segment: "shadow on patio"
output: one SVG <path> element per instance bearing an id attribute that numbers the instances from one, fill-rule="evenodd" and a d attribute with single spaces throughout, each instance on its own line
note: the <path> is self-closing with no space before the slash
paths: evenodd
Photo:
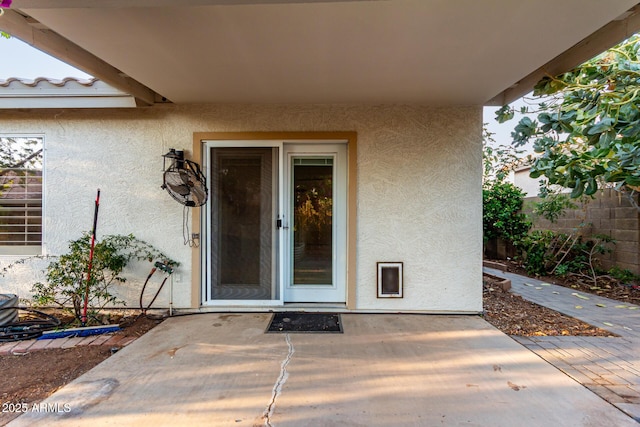
<path id="1" fill-rule="evenodd" d="M 364 314 L 341 314 L 345 334 L 264 334 L 271 315 L 264 313 L 243 314 L 204 314 L 172 318 L 46 400 L 53 413 L 30 412 L 13 421 L 9 426 L 32 425 L 137 425 L 236 425 L 309 426 L 313 425 L 382 426 L 403 425 L 531 426 L 544 424 L 558 426 L 637 425 L 633 420 L 476 316 Z"/>

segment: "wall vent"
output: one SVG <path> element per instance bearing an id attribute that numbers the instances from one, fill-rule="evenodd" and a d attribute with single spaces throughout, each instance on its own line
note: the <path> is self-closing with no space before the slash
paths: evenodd
<path id="1" fill-rule="evenodd" d="M 403 298 L 403 262 L 377 262 L 377 294 L 378 298 Z"/>

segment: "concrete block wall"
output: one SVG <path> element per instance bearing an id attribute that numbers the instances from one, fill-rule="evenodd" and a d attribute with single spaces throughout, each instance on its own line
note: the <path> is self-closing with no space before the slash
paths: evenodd
<path id="1" fill-rule="evenodd" d="M 524 210 L 533 219 L 534 229 L 549 230 L 565 233 L 573 233 L 578 232 L 587 237 L 600 234 L 612 237 L 616 242 L 612 247 L 613 251 L 601 257 L 602 267 L 608 269 L 616 265 L 622 269 L 627 269 L 640 275 L 640 213 L 625 196 L 612 189 L 605 189 L 596 193 L 596 197 L 577 209 L 567 210 L 565 215 L 553 223 L 532 214 L 534 202 L 540 201 L 538 197 L 526 198 Z M 576 200 L 575 204 L 580 204 Z"/>

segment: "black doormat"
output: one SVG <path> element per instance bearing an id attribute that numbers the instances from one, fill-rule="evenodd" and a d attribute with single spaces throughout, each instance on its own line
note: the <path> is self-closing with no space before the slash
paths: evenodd
<path id="1" fill-rule="evenodd" d="M 278 312 L 273 315 L 271 322 L 266 332 L 271 333 L 343 333 L 342 328 L 341 319 L 339 314 L 316 313 L 288 312 Z"/>

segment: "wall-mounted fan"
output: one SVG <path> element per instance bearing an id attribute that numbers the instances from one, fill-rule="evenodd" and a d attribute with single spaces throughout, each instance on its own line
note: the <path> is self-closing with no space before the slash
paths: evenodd
<path id="1" fill-rule="evenodd" d="M 208 192 L 205 178 L 198 164 L 189 160 L 184 159 L 184 155 L 183 151 L 177 151 L 171 148 L 168 153 L 162 156 L 167 160 L 171 160 L 170 166 L 164 171 L 162 188 L 166 190 L 178 202 L 188 207 L 198 207 L 204 205 L 208 198 Z"/>

